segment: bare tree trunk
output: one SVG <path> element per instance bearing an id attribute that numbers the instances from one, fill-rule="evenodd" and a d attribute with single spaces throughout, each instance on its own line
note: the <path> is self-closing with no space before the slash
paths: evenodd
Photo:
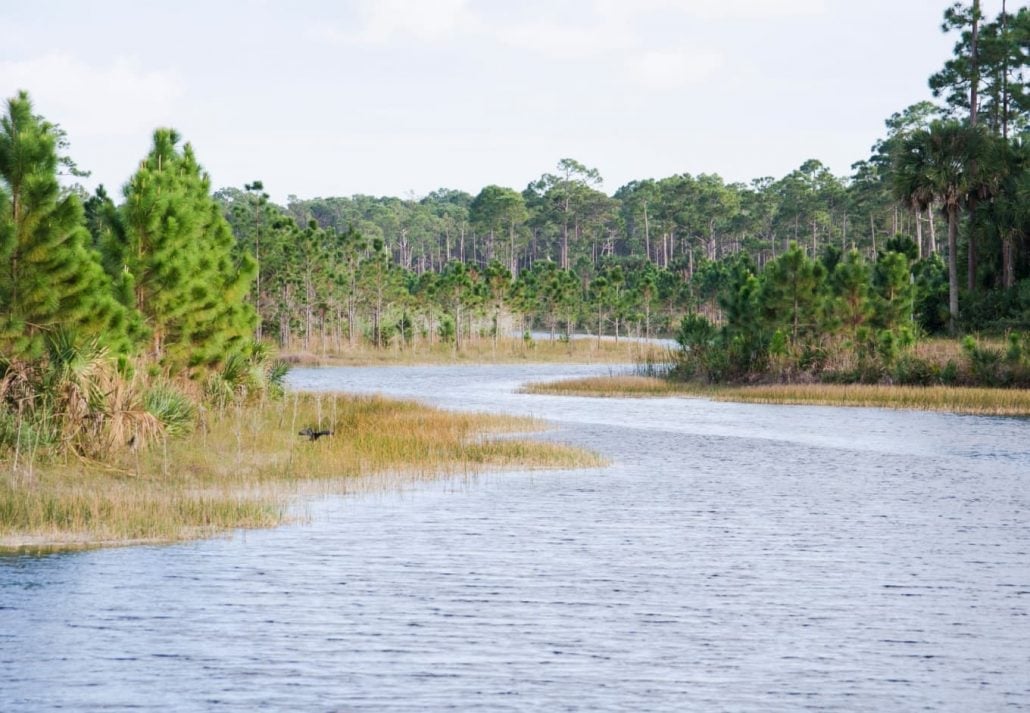
<path id="1" fill-rule="evenodd" d="M 514 223 L 511 223 L 509 230 L 509 246 L 510 256 L 509 254 L 510 265 L 509 269 L 513 280 L 517 278 L 518 274 L 518 263 L 515 244 L 515 230 Z"/>
<path id="2" fill-rule="evenodd" d="M 937 247 L 934 212 L 932 202 L 927 210 L 929 225 L 929 246 L 928 254 L 933 255 L 938 252 Z"/>
<path id="3" fill-rule="evenodd" d="M 976 280 L 978 265 L 978 249 L 977 238 L 975 232 L 976 223 L 972 216 L 976 208 L 977 200 L 975 195 L 971 195 L 968 200 L 968 212 L 970 219 L 967 223 L 968 240 L 967 251 L 967 289 L 971 292 L 977 288 Z"/>
<path id="4" fill-rule="evenodd" d="M 647 261 L 651 262 L 651 253 L 649 235 L 649 223 L 647 205 L 645 200 L 644 205 L 643 216 L 644 220 L 645 244 L 645 252 Z"/>
<path id="5" fill-rule="evenodd" d="M 979 82 L 978 47 L 980 4 L 980 0 L 973 0 L 972 9 L 972 22 L 970 56 L 970 127 L 976 127 L 978 118 L 978 86 Z M 972 292 L 976 286 L 977 261 L 978 261 L 976 237 L 974 231 L 975 221 L 969 220 L 967 275 L 967 289 Z M 972 218 L 976 207 L 976 198 L 974 194 L 969 200 L 968 213 Z M 976 173 L 976 161 L 973 160 L 973 172 Z"/>
<path id="6" fill-rule="evenodd" d="M 562 269 L 568 269 L 568 263 L 569 227 L 567 219 L 563 223 L 563 231 L 560 258 L 560 265 Z"/>
<path id="7" fill-rule="evenodd" d="M 922 220 L 921 213 L 921 209 L 917 207 L 914 212 L 915 216 L 916 239 L 917 247 L 917 258 L 922 259 L 924 249 L 923 242 Z"/>
<path id="8" fill-rule="evenodd" d="M 972 11 L 972 22 L 970 55 L 970 126 L 976 126 L 978 116 L 978 89 L 979 79 L 978 46 L 979 30 L 980 0 L 973 0 Z"/>
<path id="9" fill-rule="evenodd" d="M 955 203 L 948 205 L 948 252 L 949 294 L 949 330 L 952 335 L 957 333 L 959 310 L 959 299 L 957 253 L 958 207 Z"/>
<path id="10" fill-rule="evenodd" d="M 1002 75 L 1002 117 L 1001 122 L 1003 139 L 1007 141 L 1008 137 L 1009 90 L 1008 86 L 1009 56 L 1007 51 L 1004 56 Z M 1006 7 L 1006 0 L 1002 0 L 1002 7 L 1001 11 L 1002 23 L 1002 38 L 1003 42 L 1008 42 L 1008 31 Z"/>
<path id="11" fill-rule="evenodd" d="M 1011 231 L 1007 231 L 1003 238 L 1002 247 L 1003 268 L 1002 271 L 1003 287 L 1007 289 L 1011 288 L 1015 285 L 1014 264 L 1013 255 L 1014 251 L 1013 238 L 1014 237 Z"/>

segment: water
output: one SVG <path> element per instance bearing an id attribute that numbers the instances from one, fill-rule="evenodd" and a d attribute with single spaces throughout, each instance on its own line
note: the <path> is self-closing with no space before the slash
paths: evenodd
<path id="1" fill-rule="evenodd" d="M 1028 421 L 875 410 L 739 405 L 681 399 L 620 401 L 513 394 L 523 381 L 606 371 L 607 367 L 509 366 L 298 370 L 290 376 L 294 386 L 417 396 L 445 407 L 510 412 L 549 418 L 559 427 L 543 436 L 592 448 L 613 461 L 607 469 L 503 473 L 419 486 L 401 493 L 323 499 L 310 503 L 311 523 L 187 544 L 0 559 L 0 711 L 159 708 L 182 710 L 417 710 L 449 708 L 503 710 L 1027 710 L 1030 706 L 1030 430 Z"/>

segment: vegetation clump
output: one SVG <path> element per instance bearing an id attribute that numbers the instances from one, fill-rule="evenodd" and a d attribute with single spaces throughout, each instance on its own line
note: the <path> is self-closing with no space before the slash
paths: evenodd
<path id="1" fill-rule="evenodd" d="M 967 335 L 960 351 L 943 355 L 919 348 L 916 337 L 920 329 L 913 316 L 917 290 L 912 269 L 904 241 L 894 241 L 872 266 L 855 250 L 842 257 L 831 249 L 817 259 L 808 258 L 797 244 L 760 272 L 747 259 L 738 260 L 719 300 L 725 320 L 718 326 L 699 314 L 689 315 L 682 320 L 677 338 L 681 347 L 671 371 L 672 378 L 710 383 L 801 382 L 984 386 L 1030 388 L 1030 332 L 1009 332 L 1001 349 Z"/>

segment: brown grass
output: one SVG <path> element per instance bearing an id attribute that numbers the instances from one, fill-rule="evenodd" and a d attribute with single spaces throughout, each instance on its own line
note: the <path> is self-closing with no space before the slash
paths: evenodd
<path id="1" fill-rule="evenodd" d="M 649 377 L 624 376 L 620 377 L 594 377 L 530 385 L 524 391 L 531 393 L 610 397 L 689 396 L 709 398 L 716 400 L 754 403 L 875 407 L 953 412 L 962 414 L 1030 416 L 1030 390 L 933 386 L 929 387 L 907 386 L 809 384 L 785 384 L 742 386 L 712 386 L 673 382 Z"/>
<path id="2" fill-rule="evenodd" d="M 145 452 L 129 452 L 107 465 L 76 460 L 3 462 L 0 477 L 0 548 L 55 546 L 88 546 L 203 537 L 237 528 L 273 526 L 286 520 L 296 496 L 314 489 L 327 493 L 395 487 L 407 482 L 497 468 L 563 468 L 601 465 L 597 456 L 560 444 L 491 437 L 540 429 L 539 423 L 524 418 L 447 412 L 412 402 L 333 394 L 290 394 L 284 401 L 229 408 L 206 414 L 199 429 L 187 438 L 158 444 Z M 306 426 L 334 430 L 334 435 L 312 442 L 297 433 Z"/>

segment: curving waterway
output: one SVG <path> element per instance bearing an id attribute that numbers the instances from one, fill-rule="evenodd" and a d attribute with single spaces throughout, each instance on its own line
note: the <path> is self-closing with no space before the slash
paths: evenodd
<path id="1" fill-rule="evenodd" d="M 831 710 L 1030 710 L 1030 421 L 862 409 L 744 405 L 685 399 L 608 400 L 516 394 L 525 381 L 608 372 L 608 367 L 490 366 L 296 370 L 289 378 L 296 388 L 372 392 L 414 397 L 451 408 L 527 414 L 551 420 L 557 428 L 541 436 L 598 450 L 612 462 L 607 468 L 556 472 L 509 472 L 419 485 L 401 492 L 313 500 L 308 523 L 187 544 L 0 558 L 0 711 L 99 710 L 705 710 L 762 711 Z"/>

